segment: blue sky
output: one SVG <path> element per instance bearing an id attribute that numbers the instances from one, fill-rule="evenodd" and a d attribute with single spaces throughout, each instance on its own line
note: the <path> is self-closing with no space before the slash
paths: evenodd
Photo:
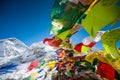
<path id="1" fill-rule="evenodd" d="M 8 38 L 12 37 L 16 37 L 17 38 L 24 42 L 25 44 L 30 45 L 34 42 L 42 41 L 45 38 L 53 36 L 49 34 L 50 28 L 50 13 L 52 6 L 54 2 L 54 0 L 0 0 L 0 39 Z M 86 36 L 89 36 L 85 30 L 83 29 L 76 34 L 72 37 L 73 44 L 74 43 L 78 43 L 82 41 Z M 98 48 L 102 48 L 102 44 L 100 42 L 95 46 Z M 112 29 L 109 25 L 102 30 Z M 119 27 L 117 26 L 120 25 L 120 21 L 115 25 L 115 27 Z"/>
<path id="2" fill-rule="evenodd" d="M 11 37 L 15 37 L 23 41 L 24 43 L 25 41 L 25 44 L 29 45 L 34 42 L 42 41 L 45 37 L 49 37 L 50 35 L 49 36 L 50 24 L 50 12 L 52 5 L 53 4 L 54 0 L 0 0 L 0 39 L 8 38 Z"/>

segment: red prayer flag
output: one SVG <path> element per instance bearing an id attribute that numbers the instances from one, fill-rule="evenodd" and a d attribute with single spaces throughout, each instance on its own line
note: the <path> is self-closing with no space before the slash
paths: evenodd
<path id="1" fill-rule="evenodd" d="M 109 79 L 110 80 L 114 80 L 115 76 L 115 71 L 112 66 L 111 66 L 108 64 L 101 62 L 99 62 L 97 69 L 97 75 L 98 73 L 101 77 L 102 79 L 103 77 Z"/>
<path id="2" fill-rule="evenodd" d="M 74 51 L 75 50 L 79 52 L 81 52 L 81 51 L 83 44 L 82 42 L 78 44 L 74 47 Z"/>
<path id="3" fill-rule="evenodd" d="M 86 45 L 85 46 L 82 42 L 78 44 L 74 47 L 74 51 L 75 50 L 79 52 L 83 51 L 81 50 L 83 45 L 84 46 L 91 48 L 97 43 L 93 41 L 94 42 L 89 43 L 91 44 Z"/>
<path id="4" fill-rule="evenodd" d="M 28 66 L 28 70 L 26 72 L 30 71 L 35 68 L 39 65 L 39 62 L 37 61 L 33 61 L 35 62 L 31 62 L 29 68 Z"/>
<path id="5" fill-rule="evenodd" d="M 54 37 L 50 38 L 45 38 L 43 41 L 44 45 L 47 41 L 49 43 L 47 44 L 55 48 L 58 48 L 62 41 L 61 39 L 57 39 Z"/>

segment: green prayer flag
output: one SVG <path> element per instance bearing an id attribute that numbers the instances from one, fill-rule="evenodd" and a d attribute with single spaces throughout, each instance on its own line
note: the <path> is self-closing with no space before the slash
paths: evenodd
<path id="1" fill-rule="evenodd" d="M 78 3 L 77 4 L 69 0 L 55 0 L 55 2 L 52 8 L 51 13 L 51 21 L 52 25 L 51 28 L 50 33 L 56 35 L 62 33 L 62 32 L 72 28 L 73 26 L 82 14 L 87 10 L 88 6 L 83 6 L 80 2 Z"/>
<path id="2" fill-rule="evenodd" d="M 72 75 L 70 71 L 66 71 L 66 73 L 65 74 L 69 77 L 73 76 Z"/>
<path id="3" fill-rule="evenodd" d="M 71 30 L 67 30 L 58 35 L 55 36 L 58 37 L 63 40 L 65 40 L 66 39 L 69 34 L 70 36 Z"/>
<path id="4" fill-rule="evenodd" d="M 102 39 L 102 42 L 103 46 L 105 49 L 107 53 L 112 59 L 116 59 L 120 58 L 120 54 L 117 49 L 116 47 L 116 43 L 119 39 L 120 41 L 120 28 L 116 28 L 118 29 L 115 29 L 111 31 L 106 31 L 103 35 L 101 39 Z"/>
<path id="5" fill-rule="evenodd" d="M 40 60 L 39 66 L 36 68 L 39 68 L 44 65 L 45 61 L 46 60 L 42 60 L 41 62 Z"/>
<path id="6" fill-rule="evenodd" d="M 31 80 L 31 77 L 29 76 L 23 79 L 24 80 Z"/>
<path id="7" fill-rule="evenodd" d="M 81 63 L 80 61 L 75 61 L 75 66 L 79 66 Z"/>
<path id="8" fill-rule="evenodd" d="M 91 10 L 88 15 L 87 15 L 85 19 L 82 20 L 82 25 L 88 33 L 94 37 L 95 37 L 97 32 L 108 24 L 111 24 L 112 25 L 120 19 L 120 6 L 115 5 L 120 1 L 120 0 L 100 0 Z"/>
<path id="9" fill-rule="evenodd" d="M 83 45 L 81 51 L 81 53 L 84 53 L 89 51 L 90 49 L 91 48 Z"/>

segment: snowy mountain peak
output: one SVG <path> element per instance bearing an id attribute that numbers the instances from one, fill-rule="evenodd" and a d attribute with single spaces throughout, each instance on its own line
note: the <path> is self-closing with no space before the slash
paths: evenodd
<path id="1" fill-rule="evenodd" d="M 1 40 L 0 41 L 0 57 L 6 57 L 16 55 L 22 55 L 23 54 L 25 50 L 29 49 L 28 48 L 23 42 L 15 38 L 9 38 Z"/>
<path id="2" fill-rule="evenodd" d="M 30 47 L 31 49 L 35 48 L 39 48 L 43 49 L 45 46 L 46 45 L 42 43 L 44 42 L 35 42 L 37 43 L 33 43 Z"/>

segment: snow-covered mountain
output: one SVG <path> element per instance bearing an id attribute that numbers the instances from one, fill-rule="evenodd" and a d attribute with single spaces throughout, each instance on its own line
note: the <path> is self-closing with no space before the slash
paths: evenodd
<path id="1" fill-rule="evenodd" d="M 57 54 L 56 54 L 54 49 L 53 49 L 49 46 L 44 44 L 41 42 L 34 43 L 29 47 L 26 45 L 21 41 L 15 38 L 10 38 L 6 39 L 0 40 L 0 80 L 14 79 L 15 80 L 23 80 L 23 78 L 31 74 L 29 73 L 25 73 L 27 69 L 31 62 L 35 61 L 40 62 L 40 61 L 46 59 L 44 58 L 49 58 L 53 59 L 57 58 Z"/>
<path id="2" fill-rule="evenodd" d="M 0 68 L 6 66 L 13 64 L 18 63 L 18 61 L 19 61 L 17 57 L 19 57 L 19 56 L 24 54 L 25 51 L 29 50 L 29 47 L 28 47 L 21 41 L 15 38 L 10 38 L 6 39 L 0 40 Z"/>
<path id="3" fill-rule="evenodd" d="M 34 43 L 29 47 L 28 51 L 27 49 L 21 57 L 20 55 L 21 61 L 22 62 L 27 62 L 32 61 L 36 60 L 34 61 L 39 61 L 43 59 L 43 58 L 48 56 L 49 58 L 50 56 L 49 57 L 50 52 L 54 53 L 56 53 L 52 51 L 54 51 L 50 46 L 46 45 L 41 42 L 36 42 L 38 43 Z"/>
<path id="4" fill-rule="evenodd" d="M 25 51 L 29 48 L 24 44 L 24 43 L 19 40 L 15 38 L 10 38 L 6 39 L 0 40 L 0 58 L 3 57 L 9 57 L 15 55 L 13 56 L 22 55 L 24 52 Z"/>

